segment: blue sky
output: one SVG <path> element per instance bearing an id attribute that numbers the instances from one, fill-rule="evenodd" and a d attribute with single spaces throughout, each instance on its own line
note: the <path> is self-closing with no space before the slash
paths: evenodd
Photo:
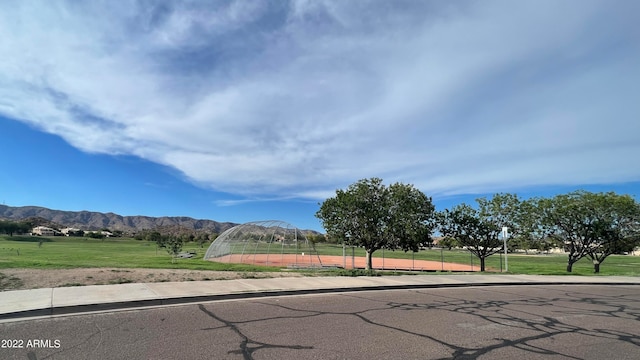
<path id="1" fill-rule="evenodd" d="M 0 4 L 0 188 L 0 201 L 9 206 L 37 205 L 56 209 L 113 212 L 123 215 L 182 216 L 236 222 L 282 219 L 302 228 L 322 229 L 314 215 L 320 202 L 359 179 L 373 177 L 413 184 L 433 198 L 439 209 L 497 192 L 514 192 L 524 196 L 545 196 L 580 189 L 640 195 L 640 26 L 637 21 L 640 5 L 638 1 L 314 1 L 90 1 L 10 1 Z"/>

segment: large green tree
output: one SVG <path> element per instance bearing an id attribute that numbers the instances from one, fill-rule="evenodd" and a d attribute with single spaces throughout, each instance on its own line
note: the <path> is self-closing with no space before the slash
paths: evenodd
<path id="1" fill-rule="evenodd" d="M 345 190 L 336 190 L 336 196 L 324 201 L 316 214 L 330 238 L 338 239 L 348 245 L 363 247 L 366 252 L 366 269 L 372 269 L 372 254 L 379 249 L 417 251 L 419 247 L 431 242 L 431 234 L 434 224 L 434 207 L 430 198 L 411 185 L 396 183 L 386 187 L 379 178 L 362 179 L 351 185 Z"/>
<path id="2" fill-rule="evenodd" d="M 594 243 L 587 255 L 591 260 L 594 266 L 594 272 L 599 274 L 600 266 L 609 255 L 618 254 L 632 250 L 638 242 L 638 237 L 640 234 L 640 206 L 630 195 L 618 195 L 611 192 L 598 194 L 588 193 L 584 194 L 585 201 L 593 204 L 595 221 L 594 222 L 595 232 Z"/>
<path id="3" fill-rule="evenodd" d="M 522 208 L 522 202 L 517 195 L 508 193 L 498 193 L 489 198 L 484 197 L 476 199 L 477 209 L 465 204 L 461 204 L 449 210 L 439 213 L 439 224 L 442 234 L 446 237 L 455 238 L 460 245 L 466 248 L 480 260 L 481 271 L 485 271 L 485 262 L 486 258 L 504 249 L 504 242 L 499 236 L 502 231 L 502 227 L 507 227 L 512 236 L 521 237 L 526 233 L 528 218 Z"/>
<path id="4" fill-rule="evenodd" d="M 521 202 L 518 208 L 517 215 L 517 224 L 513 240 L 517 244 L 517 248 L 527 251 L 528 249 L 547 250 L 554 246 L 555 240 L 548 237 L 548 233 L 542 223 L 543 207 L 540 206 L 542 199 L 536 198 L 531 198 Z"/>
<path id="5" fill-rule="evenodd" d="M 637 243 L 640 232 L 640 206 L 631 196 L 612 193 L 593 193 L 581 190 L 566 194 L 558 195 L 550 199 L 538 199 L 542 224 L 550 236 L 563 243 L 568 253 L 567 271 L 571 273 L 573 264 L 585 256 L 591 259 L 596 273 L 600 271 L 600 266 L 609 255 L 620 252 L 633 247 Z"/>
<path id="6" fill-rule="evenodd" d="M 485 259 L 503 249 L 503 241 L 498 238 L 503 226 L 494 219 L 481 215 L 481 211 L 475 209 L 468 205 L 463 203 L 454 207 L 450 210 L 448 209 L 438 214 L 438 222 L 442 236 L 455 238 L 460 245 L 464 247 L 474 255 L 479 258 L 481 267 L 480 270 L 485 271 Z"/>

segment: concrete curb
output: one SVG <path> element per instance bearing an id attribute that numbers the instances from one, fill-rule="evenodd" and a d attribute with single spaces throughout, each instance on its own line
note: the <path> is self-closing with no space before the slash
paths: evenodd
<path id="1" fill-rule="evenodd" d="M 120 301 L 60 306 L 51 305 L 47 307 L 11 312 L 0 314 L 0 320 L 5 320 L 35 317 L 65 315 L 114 310 L 133 309 L 147 307 L 185 304 L 226 300 L 248 299 L 266 297 L 339 293 L 390 290 L 422 289 L 443 288 L 480 287 L 511 286 L 581 286 L 599 285 L 614 286 L 640 286 L 640 279 L 636 282 L 587 281 L 583 282 L 569 281 L 565 282 L 559 281 L 539 281 L 523 282 L 519 281 L 503 282 L 455 283 L 382 285 L 324 288 L 295 289 L 281 290 L 263 290 L 236 292 L 221 294 L 167 297 L 163 298 Z"/>

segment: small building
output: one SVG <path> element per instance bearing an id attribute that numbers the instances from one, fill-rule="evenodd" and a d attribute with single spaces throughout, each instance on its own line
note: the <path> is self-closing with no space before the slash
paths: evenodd
<path id="1" fill-rule="evenodd" d="M 65 236 L 82 236 L 83 234 L 82 230 L 76 228 L 72 228 L 68 227 L 68 228 L 61 229 L 60 232 Z"/>
<path id="2" fill-rule="evenodd" d="M 55 236 L 55 230 L 51 228 L 43 226 L 37 226 L 37 227 L 32 228 L 31 235 L 42 236 Z"/>
<path id="3" fill-rule="evenodd" d="M 84 233 L 86 236 L 93 237 L 106 237 L 108 238 L 114 236 L 114 234 L 108 231 L 100 230 L 101 231 L 92 230 L 90 231 L 84 231 Z"/>

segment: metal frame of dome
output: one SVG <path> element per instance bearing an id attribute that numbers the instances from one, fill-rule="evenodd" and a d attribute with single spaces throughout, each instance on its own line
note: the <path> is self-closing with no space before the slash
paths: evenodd
<path id="1" fill-rule="evenodd" d="M 240 263 L 271 266 L 307 267 L 322 267 L 320 257 L 303 233 L 297 228 L 286 222 L 278 220 L 268 220 L 250 222 L 235 226 L 223 232 L 212 242 L 204 256 L 204 260 L 232 263 Z"/>

